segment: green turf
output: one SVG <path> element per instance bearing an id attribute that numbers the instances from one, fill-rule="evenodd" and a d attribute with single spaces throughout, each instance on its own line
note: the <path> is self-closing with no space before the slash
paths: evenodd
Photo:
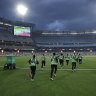
<path id="1" fill-rule="evenodd" d="M 0 96 L 96 96 L 96 70 L 77 70 L 76 72 L 72 73 L 71 70 L 66 70 L 68 71 L 62 70 L 58 70 L 57 72 L 57 76 L 54 79 L 54 81 L 50 81 L 50 70 L 42 70 L 44 71 L 38 70 L 36 72 L 35 80 L 34 82 L 30 81 L 29 74 L 30 70 L 29 69 L 25 69 L 7 70 L 3 70 L 1 67 L 0 69 Z M 83 63 L 80 67 L 80 69 L 96 69 L 96 56 L 84 56 L 83 59 Z M 16 57 L 16 66 L 22 68 L 27 68 L 29 67 L 28 60 L 32 57 L 27 56 L 25 57 Z M 46 64 L 46 68 L 44 69 L 50 69 L 50 56 L 47 56 L 46 59 L 47 59 Z M 1 57 L 0 64 L 0 66 L 2 66 L 6 63 L 6 59 L 5 57 Z M 41 69 L 41 63 L 40 56 L 37 57 L 39 61 L 39 65 L 37 65 L 37 69 Z M 68 68 L 65 64 L 63 69 L 71 69 L 71 59 Z M 79 68 L 79 64 L 77 64 L 77 68 Z M 58 68 L 60 68 L 60 66 L 58 63 Z"/>

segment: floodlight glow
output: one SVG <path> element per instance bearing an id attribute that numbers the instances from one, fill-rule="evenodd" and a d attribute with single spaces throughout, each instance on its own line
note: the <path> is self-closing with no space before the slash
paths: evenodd
<path id="1" fill-rule="evenodd" d="M 2 54 L 4 51 L 5 50 L 1 50 Z"/>
<path id="2" fill-rule="evenodd" d="M 47 53 L 47 51 L 44 52 Z"/>
<path id="3" fill-rule="evenodd" d="M 19 53 L 19 50 L 16 52 Z"/>
<path id="4" fill-rule="evenodd" d="M 63 52 L 61 49 L 61 54 Z"/>
<path id="5" fill-rule="evenodd" d="M 21 5 L 21 4 L 17 6 L 17 10 L 19 14 L 24 15 L 26 15 L 28 8 L 23 5 Z"/>

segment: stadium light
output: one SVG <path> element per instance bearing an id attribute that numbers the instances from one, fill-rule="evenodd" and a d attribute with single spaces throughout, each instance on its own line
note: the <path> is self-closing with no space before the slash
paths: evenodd
<path id="1" fill-rule="evenodd" d="M 92 50 L 89 51 L 92 52 Z"/>
<path id="2" fill-rule="evenodd" d="M 75 51 L 74 52 L 75 54 Z"/>
<path id="3" fill-rule="evenodd" d="M 18 6 L 17 4 L 17 9 L 18 13 L 24 16 L 25 15 L 26 15 L 28 8 L 25 6 L 21 4 L 19 4 Z"/>
<path id="4" fill-rule="evenodd" d="M 47 53 L 47 51 L 44 52 Z"/>
<path id="5" fill-rule="evenodd" d="M 61 52 L 62 53 L 63 53 L 62 49 Z"/>
<path id="6" fill-rule="evenodd" d="M 16 52 L 19 53 L 19 50 Z"/>
<path id="7" fill-rule="evenodd" d="M 2 54 L 4 51 L 5 50 L 1 50 Z"/>

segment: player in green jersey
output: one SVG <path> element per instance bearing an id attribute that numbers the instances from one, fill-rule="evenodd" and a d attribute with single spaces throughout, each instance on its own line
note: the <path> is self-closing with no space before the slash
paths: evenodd
<path id="1" fill-rule="evenodd" d="M 76 60 L 78 63 L 78 52 L 76 55 Z"/>
<path id="2" fill-rule="evenodd" d="M 69 60 L 70 58 L 68 54 L 67 55 L 65 58 L 66 58 L 66 63 L 68 67 L 69 64 Z"/>
<path id="3" fill-rule="evenodd" d="M 36 68 L 36 64 L 39 64 L 38 60 L 35 58 L 35 55 L 33 55 L 33 58 L 29 60 L 30 67 L 31 71 L 31 81 L 34 81 L 34 79 Z"/>
<path id="4" fill-rule="evenodd" d="M 54 73 L 54 77 L 56 77 L 57 66 L 58 62 L 58 58 L 54 52 L 53 55 L 51 59 L 51 75 L 50 73 L 51 77 L 50 80 L 53 80 L 52 75 L 53 77 L 53 71 Z M 55 70 L 54 71 L 54 69 L 55 69 Z"/>
<path id="5" fill-rule="evenodd" d="M 62 68 L 64 65 L 64 57 L 62 53 L 61 54 L 59 57 L 59 62 Z"/>
<path id="6" fill-rule="evenodd" d="M 42 70 L 45 66 L 46 61 L 45 63 L 45 61 L 46 59 L 44 55 L 44 53 L 41 57 L 42 67 L 41 65 Z"/>
<path id="7" fill-rule="evenodd" d="M 79 64 L 82 64 L 82 57 L 79 53 L 78 57 L 79 61 Z"/>
<path id="8" fill-rule="evenodd" d="M 72 54 L 70 54 L 70 58 L 72 58 Z"/>
<path id="9" fill-rule="evenodd" d="M 72 72 L 74 72 L 76 68 L 76 55 L 74 53 L 72 56 Z"/>

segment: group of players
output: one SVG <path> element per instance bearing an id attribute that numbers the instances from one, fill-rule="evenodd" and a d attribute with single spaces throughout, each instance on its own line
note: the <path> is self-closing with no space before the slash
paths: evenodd
<path id="1" fill-rule="evenodd" d="M 60 63 L 61 67 L 61 69 L 64 65 L 64 60 L 66 60 L 67 67 L 69 64 L 69 60 L 72 59 L 72 72 L 74 72 L 76 68 L 76 63 L 82 64 L 82 56 L 79 54 L 77 54 L 73 53 L 73 54 L 69 56 L 68 53 L 64 58 L 64 56 L 61 52 L 60 56 L 58 55 L 55 54 L 57 53 L 53 53 L 53 57 L 52 55 L 50 62 L 51 60 L 51 67 L 50 80 L 53 80 L 53 74 L 55 78 L 56 76 L 56 74 L 58 62 Z M 29 61 L 31 72 L 30 71 L 31 77 L 31 81 L 34 81 L 34 79 L 36 68 L 36 64 L 39 64 L 39 61 L 37 60 L 35 55 L 33 55 L 33 58 L 29 60 Z M 42 66 L 41 64 L 42 71 L 44 67 L 45 67 L 46 63 L 46 58 L 44 54 L 41 56 L 41 60 Z"/>

